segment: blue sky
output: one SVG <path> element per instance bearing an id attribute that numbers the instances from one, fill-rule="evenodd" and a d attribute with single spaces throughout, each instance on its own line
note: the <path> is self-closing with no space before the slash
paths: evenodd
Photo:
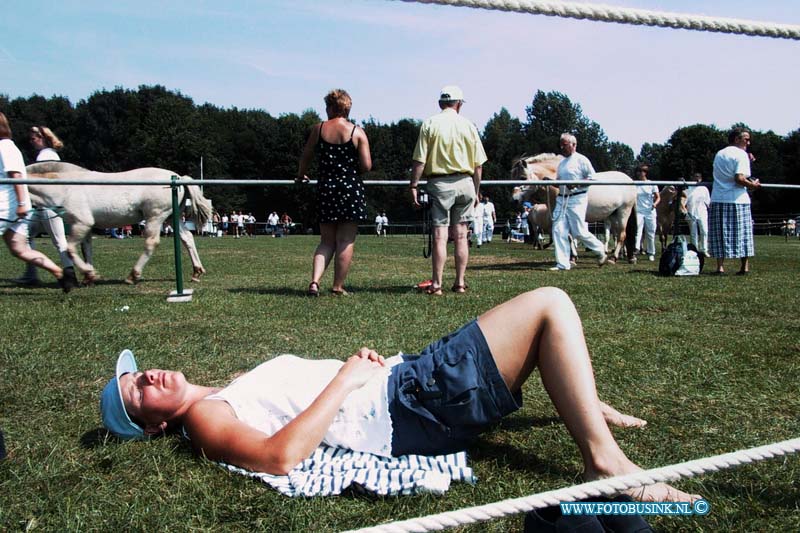
<path id="1" fill-rule="evenodd" d="M 374 118 L 386 124 L 402 118 L 423 119 L 437 111 L 436 100 L 440 87 L 454 82 L 463 88 L 467 102 L 462 112 L 482 129 L 493 114 L 503 107 L 522 120 L 536 90 L 563 92 L 582 107 L 585 115 L 599 123 L 611 140 L 627 143 L 637 152 L 643 142 L 665 142 L 677 127 L 697 123 L 714 124 L 723 129 L 741 120 L 756 129 L 785 134 L 800 127 L 800 42 L 793 41 L 643 27 L 383 0 L 198 1 L 139 0 L 135 2 L 98 0 L 6 0 L 0 24 L 1 91 L 11 97 L 62 94 L 76 103 L 99 89 L 159 84 L 215 106 L 262 109 L 274 115 L 313 109 L 324 115 L 323 96 L 330 88 L 343 87 L 354 97 L 353 119 Z M 715 0 L 703 1 L 607 0 L 612 5 L 800 25 L 800 11 L 796 0 Z"/>

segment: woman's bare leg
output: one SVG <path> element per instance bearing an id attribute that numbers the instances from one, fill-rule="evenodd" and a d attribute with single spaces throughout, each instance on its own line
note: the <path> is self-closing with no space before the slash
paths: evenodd
<path id="1" fill-rule="evenodd" d="M 312 277 L 311 281 L 318 284 L 324 273 L 334 253 L 336 244 L 336 224 L 332 223 L 320 223 L 321 241 L 315 251 L 312 262 Z"/>
<path id="2" fill-rule="evenodd" d="M 61 279 L 63 273 L 62 269 L 45 255 L 38 251 L 30 248 L 28 244 L 27 235 L 21 234 L 12 230 L 8 230 L 4 233 L 3 238 L 8 248 L 12 255 L 28 263 L 44 269 L 54 275 L 57 279 Z"/>
<path id="3" fill-rule="evenodd" d="M 569 297 L 560 289 L 542 288 L 521 295 L 481 315 L 478 322 L 502 376 L 511 391 L 519 390 L 534 368 L 539 367 L 542 381 L 555 407 L 580 450 L 584 462 L 585 476 L 589 480 L 635 472 L 641 469 L 626 457 L 613 437 L 606 421 L 606 417 L 626 416 L 600 402 L 597 395 L 593 372 L 579 316 Z M 636 499 L 654 501 L 688 501 L 697 498 L 667 485 L 659 484 L 628 492 Z"/>
<path id="4" fill-rule="evenodd" d="M 345 281 L 349 271 L 352 260 L 354 249 L 354 244 L 357 236 L 358 230 L 356 222 L 345 222 L 337 224 L 336 233 L 336 257 L 334 265 L 334 280 L 332 288 L 333 291 L 343 291 Z"/>

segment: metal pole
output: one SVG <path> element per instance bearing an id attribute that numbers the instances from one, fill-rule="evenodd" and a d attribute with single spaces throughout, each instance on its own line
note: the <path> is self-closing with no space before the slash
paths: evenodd
<path id="1" fill-rule="evenodd" d="M 183 282 L 182 263 L 179 232 L 181 231 L 180 211 L 179 209 L 177 175 L 171 176 L 172 204 L 172 220 L 176 279 L 176 290 L 168 295 L 167 302 L 187 302 L 192 300 L 192 290 L 184 291 Z"/>

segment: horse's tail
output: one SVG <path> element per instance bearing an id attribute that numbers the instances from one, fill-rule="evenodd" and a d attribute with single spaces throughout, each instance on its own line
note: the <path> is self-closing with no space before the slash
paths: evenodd
<path id="1" fill-rule="evenodd" d="M 187 194 L 184 200 L 184 204 L 187 196 L 191 201 L 191 205 L 188 210 L 190 216 L 194 218 L 197 224 L 198 228 L 203 228 L 212 215 L 212 209 L 211 202 L 203 195 L 198 186 L 194 185 L 185 185 L 184 188 Z M 183 179 L 190 178 L 188 176 L 184 176 Z M 184 205 L 183 208 L 187 207 Z"/>
<path id="2" fill-rule="evenodd" d="M 638 224 L 636 210 L 636 204 L 634 201 L 626 226 L 626 233 L 625 244 L 627 252 L 627 257 L 629 261 L 633 261 L 635 259 L 636 247 L 636 237 L 638 229 Z"/>

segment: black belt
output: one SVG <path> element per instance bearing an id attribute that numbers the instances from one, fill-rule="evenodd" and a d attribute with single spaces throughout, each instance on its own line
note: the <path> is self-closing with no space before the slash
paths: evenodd
<path id="1" fill-rule="evenodd" d="M 587 192 L 587 189 L 585 189 L 578 192 L 575 192 L 567 194 L 559 194 L 559 196 L 564 197 L 568 197 L 583 194 Z"/>

